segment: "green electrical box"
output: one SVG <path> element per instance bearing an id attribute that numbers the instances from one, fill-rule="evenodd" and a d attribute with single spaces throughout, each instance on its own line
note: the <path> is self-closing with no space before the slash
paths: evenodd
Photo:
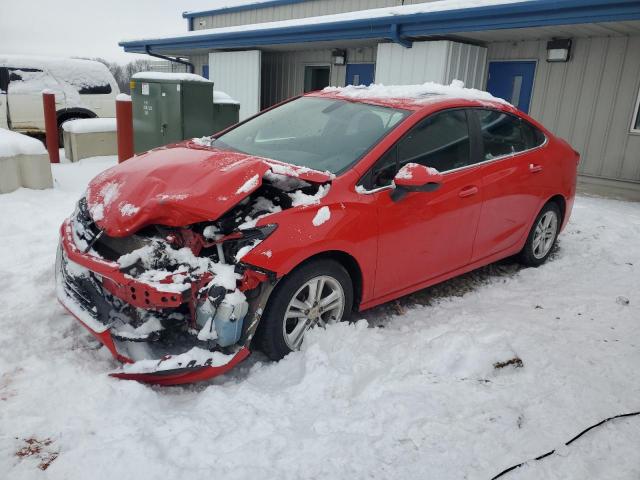
<path id="1" fill-rule="evenodd" d="M 148 72 L 141 72 L 133 76 L 130 84 L 133 108 L 134 150 L 139 153 L 161 146 L 191 138 L 210 135 L 216 131 L 214 124 L 213 83 L 197 75 Z"/>
<path id="2" fill-rule="evenodd" d="M 214 123 L 212 133 L 216 133 L 221 131 L 232 125 L 234 125 L 239 122 L 239 114 L 240 104 L 225 93 L 220 91 L 214 91 L 213 100 L 213 118 Z"/>

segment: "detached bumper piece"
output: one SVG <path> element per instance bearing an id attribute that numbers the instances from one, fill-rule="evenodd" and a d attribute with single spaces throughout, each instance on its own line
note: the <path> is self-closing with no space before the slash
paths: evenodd
<path id="1" fill-rule="evenodd" d="M 249 356 L 250 352 L 246 346 L 236 345 L 221 350 L 212 348 L 214 344 L 211 340 L 201 341 L 193 328 L 188 328 L 192 307 L 193 287 L 186 284 L 181 291 L 178 285 L 151 285 L 132 278 L 121 271 L 118 264 L 80 251 L 74 241 L 70 224 L 67 220 L 61 227 L 61 241 L 56 262 L 56 288 L 59 301 L 97 339 L 108 348 L 112 355 L 124 365 L 119 370 L 109 374 L 113 377 L 161 385 L 176 385 L 206 380 L 225 373 Z"/>

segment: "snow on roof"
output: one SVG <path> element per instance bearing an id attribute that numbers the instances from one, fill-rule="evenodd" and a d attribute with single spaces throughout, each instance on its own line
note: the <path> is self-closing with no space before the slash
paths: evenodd
<path id="1" fill-rule="evenodd" d="M 420 101 L 427 101 L 433 98 L 434 95 L 440 95 L 471 100 L 497 102 L 509 105 L 505 100 L 495 97 L 488 92 L 470 88 L 464 88 L 464 82 L 457 80 L 453 80 L 450 85 L 444 85 L 432 82 L 427 82 L 423 84 L 411 85 L 401 85 L 387 86 L 380 84 L 373 84 L 369 86 L 326 87 L 322 92 L 330 93 L 337 96 L 356 99 L 406 99 Z"/>
<path id="2" fill-rule="evenodd" d="M 83 133 L 91 133 L 112 132 L 116 131 L 116 118 L 88 118 L 86 119 L 82 119 L 68 120 L 62 124 L 62 128 L 66 132 L 78 134 Z"/>
<path id="3" fill-rule="evenodd" d="M 263 6 L 263 4 L 274 3 L 278 0 L 225 0 L 216 2 L 215 7 L 207 10 L 203 10 L 187 11 L 183 12 L 183 16 L 192 16 L 195 14 L 213 12 L 222 11 L 228 9 L 233 9 L 254 6 Z"/>
<path id="4" fill-rule="evenodd" d="M 19 155 L 34 155 L 45 154 L 47 153 L 43 143 L 36 139 L 16 132 L 0 128 L 0 157 L 7 157 Z"/>
<path id="5" fill-rule="evenodd" d="M 184 81 L 201 82 L 212 83 L 211 81 L 199 75 L 190 73 L 184 73 L 176 72 L 172 73 L 168 72 L 138 72 L 132 76 L 133 79 L 156 80 Z"/>
<path id="6" fill-rule="evenodd" d="M 213 103 L 216 104 L 239 104 L 239 102 L 238 101 L 234 99 L 226 93 L 221 91 L 214 90 L 213 95 Z"/>
<path id="7" fill-rule="evenodd" d="M 207 35 L 259 30 L 264 30 L 296 26 L 322 24 L 352 20 L 381 18 L 415 14 L 436 12 L 514 3 L 528 3 L 533 2 L 537 0 L 439 0 L 431 2 L 354 11 L 335 14 L 260 23 L 209 29 L 195 30 L 172 36 L 154 37 L 141 38 L 137 37 L 126 39 L 121 42 L 130 42 L 150 40 L 158 40 Z"/>
<path id="8" fill-rule="evenodd" d="M 52 57 L 0 54 L 0 65 L 9 67 L 20 68 L 34 68 L 42 70 L 48 70 L 56 79 L 64 81 L 77 87 L 86 87 L 97 86 L 107 84 L 115 85 L 112 75 L 105 65 L 97 61 L 81 59 L 75 59 L 59 57 Z"/>

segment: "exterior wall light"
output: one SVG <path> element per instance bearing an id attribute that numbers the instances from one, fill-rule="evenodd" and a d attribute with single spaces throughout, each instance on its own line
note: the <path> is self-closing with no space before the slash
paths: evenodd
<path id="1" fill-rule="evenodd" d="M 567 62 L 570 58 L 572 39 L 554 39 L 547 42 L 547 62 Z"/>
<path id="2" fill-rule="evenodd" d="M 344 65 L 346 62 L 346 51 L 344 50 L 333 50 L 332 53 L 332 63 L 335 65 Z"/>

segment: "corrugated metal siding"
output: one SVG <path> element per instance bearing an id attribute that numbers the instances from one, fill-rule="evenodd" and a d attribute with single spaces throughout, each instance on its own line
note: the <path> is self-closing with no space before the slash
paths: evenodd
<path id="1" fill-rule="evenodd" d="M 267 22 L 333 14 L 368 9 L 402 5 L 402 0 L 310 0 L 310 1 L 288 5 L 260 8 L 250 10 L 197 17 L 193 19 L 195 30 Z M 424 3 L 430 0 L 405 0 L 404 4 Z"/>
<path id="2" fill-rule="evenodd" d="M 640 135 L 630 133 L 630 127 L 640 82 L 640 36 L 574 38 L 572 57 L 568 63 L 546 63 L 546 40 L 490 43 L 488 50 L 488 60 L 517 60 L 533 59 L 538 61 L 536 71 L 530 114 L 559 136 L 565 139 L 581 153 L 582 160 L 579 169 L 581 174 L 607 179 L 640 182 Z"/>
<path id="3" fill-rule="evenodd" d="M 257 50 L 248 51 L 228 52 L 214 52 L 209 54 L 209 65 L 210 79 L 214 81 L 214 87 L 228 94 L 240 103 L 240 121 L 260 111 L 261 78 L 261 51 Z"/>
<path id="4" fill-rule="evenodd" d="M 202 75 L 202 65 L 208 65 L 209 59 L 208 54 L 195 54 L 189 56 L 189 61 L 194 64 L 194 73 L 199 74 L 197 75 Z"/>
<path id="5" fill-rule="evenodd" d="M 438 41 L 414 42 L 412 48 L 406 48 L 397 44 L 388 43 L 379 45 L 376 66 L 376 83 L 403 85 L 423 83 L 429 81 L 448 84 L 455 79 L 462 80 L 467 87 L 482 88 L 484 81 L 484 74 L 486 67 L 486 48 L 477 46 L 442 40 Z"/>
<path id="6" fill-rule="evenodd" d="M 346 74 L 346 65 L 331 65 L 331 49 L 318 49 L 314 50 L 302 50 L 283 52 L 263 52 L 262 63 L 262 94 L 261 107 L 266 108 L 290 97 L 304 93 L 304 76 L 305 66 L 316 65 L 325 65 L 330 66 L 330 81 L 332 86 L 344 86 Z M 347 63 L 374 63 L 376 56 L 376 46 L 347 48 Z"/>

